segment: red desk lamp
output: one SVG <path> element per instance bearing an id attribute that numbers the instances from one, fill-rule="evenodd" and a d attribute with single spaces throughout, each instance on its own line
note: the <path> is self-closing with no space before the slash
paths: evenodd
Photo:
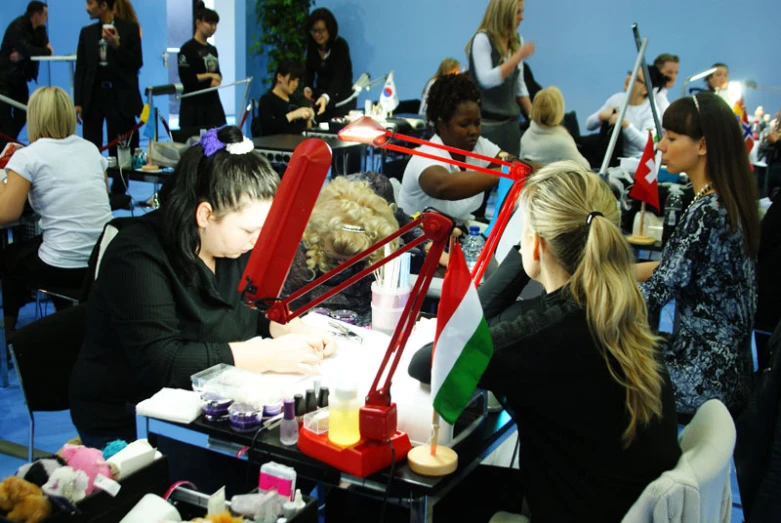
<path id="1" fill-rule="evenodd" d="M 330 149 L 322 140 L 310 139 L 301 143 L 295 150 L 273 203 L 268 217 L 245 270 L 239 290 L 249 305 L 267 309 L 265 314 L 270 320 L 285 323 L 311 309 L 402 254 L 429 240 L 432 244 L 366 399 L 359 416 L 361 440 L 353 447 L 341 448 L 329 442 L 326 435 L 316 435 L 304 429 L 300 432 L 298 445 L 301 451 L 350 474 L 364 477 L 391 465 L 392 461 L 404 458 L 411 448 L 408 436 L 397 430 L 397 409 L 390 396 L 390 386 L 401 356 L 454 225 L 454 220 L 434 210 L 427 210 L 409 224 L 285 298 L 278 298 L 306 225 L 331 163 Z M 295 311 L 290 311 L 288 305 L 351 266 L 364 260 L 378 250 L 420 224 L 425 234 L 398 249 L 389 256 L 372 264 L 340 284 Z M 340 139 L 357 140 L 356 136 L 371 136 L 371 143 L 398 151 L 432 157 L 423 153 L 391 144 L 389 137 L 407 139 L 398 135 L 393 136 L 369 118 L 363 118 L 339 132 Z M 524 164 L 514 164 L 439 145 L 447 150 L 508 166 L 516 181 L 505 200 L 492 237 L 501 235 L 512 211 L 523 181 L 530 168 Z M 490 238 L 472 275 L 482 275 L 497 243 Z M 498 172 L 443 158 L 433 158 L 494 175 Z M 386 379 L 381 387 L 377 388 L 384 375 Z M 429 144 L 413 138 L 416 143 Z"/>

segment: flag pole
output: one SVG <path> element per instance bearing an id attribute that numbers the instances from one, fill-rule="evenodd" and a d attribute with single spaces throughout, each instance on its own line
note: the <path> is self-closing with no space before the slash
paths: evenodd
<path id="1" fill-rule="evenodd" d="M 432 432 L 431 443 L 418 446 L 412 449 L 407 456 L 407 461 L 410 469 L 414 472 L 420 475 L 438 477 L 447 475 L 452 473 L 458 468 L 458 455 L 454 450 L 446 446 L 438 446 L 439 428 L 440 417 L 436 409 L 433 409 L 432 422 L 433 428 Z"/>
<path id="2" fill-rule="evenodd" d="M 439 434 L 439 415 L 435 409 L 432 409 L 432 425 L 433 429 L 430 448 L 430 456 L 436 456 L 437 452 L 437 446 Z"/>

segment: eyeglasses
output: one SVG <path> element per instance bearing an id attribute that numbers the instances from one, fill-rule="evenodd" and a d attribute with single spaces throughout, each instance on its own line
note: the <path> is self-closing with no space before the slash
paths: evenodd
<path id="1" fill-rule="evenodd" d="M 318 35 L 322 35 L 326 33 L 327 33 L 327 28 L 318 28 L 312 27 L 310 30 L 310 34 L 314 36 Z"/>

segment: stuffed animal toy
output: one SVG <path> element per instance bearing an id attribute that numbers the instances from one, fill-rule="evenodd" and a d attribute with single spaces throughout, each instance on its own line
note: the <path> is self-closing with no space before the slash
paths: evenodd
<path id="1" fill-rule="evenodd" d="M 42 491 L 49 496 L 56 496 L 64 498 L 73 504 L 85 498 L 89 482 L 89 478 L 85 472 L 81 470 L 74 470 L 72 467 L 66 466 L 57 469 L 52 473 L 48 482 L 42 487 Z"/>
<path id="2" fill-rule="evenodd" d="M 89 479 L 86 494 L 89 495 L 95 490 L 94 481 L 97 475 L 100 474 L 108 478 L 113 478 L 114 474 L 112 468 L 104 458 L 100 450 L 83 446 L 76 446 L 67 444 L 58 452 L 65 460 L 68 466 L 76 470 L 80 470 L 86 473 Z"/>
<path id="3" fill-rule="evenodd" d="M 27 523 L 36 523 L 50 516 L 52 511 L 51 503 L 42 493 L 38 486 L 15 476 L 11 476 L 0 482 L 0 510 L 7 512 L 6 517 L 11 520 Z"/>
<path id="4" fill-rule="evenodd" d="M 108 443 L 103 450 L 103 457 L 107 460 L 128 446 L 127 442 L 123 440 L 115 440 Z"/>
<path id="5" fill-rule="evenodd" d="M 199 518 L 192 520 L 192 522 L 211 523 L 244 523 L 244 518 L 240 516 L 234 517 L 232 515 L 228 509 L 218 514 L 210 514 L 205 517 L 207 518 Z"/>
<path id="6" fill-rule="evenodd" d="M 61 457 L 56 455 L 52 455 L 44 458 L 39 458 L 30 463 L 22 465 L 17 471 L 15 475 L 32 483 L 40 487 L 44 485 L 55 470 L 66 465 L 65 461 Z"/>

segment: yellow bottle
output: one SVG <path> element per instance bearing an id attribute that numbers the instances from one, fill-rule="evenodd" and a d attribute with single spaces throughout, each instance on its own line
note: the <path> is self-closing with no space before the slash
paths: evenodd
<path id="1" fill-rule="evenodd" d="M 346 447 L 353 445 L 360 440 L 359 421 L 359 415 L 360 403 L 357 396 L 357 391 L 354 385 L 338 386 L 329 400 L 329 430 L 328 435 L 329 441 L 339 446 Z"/>

